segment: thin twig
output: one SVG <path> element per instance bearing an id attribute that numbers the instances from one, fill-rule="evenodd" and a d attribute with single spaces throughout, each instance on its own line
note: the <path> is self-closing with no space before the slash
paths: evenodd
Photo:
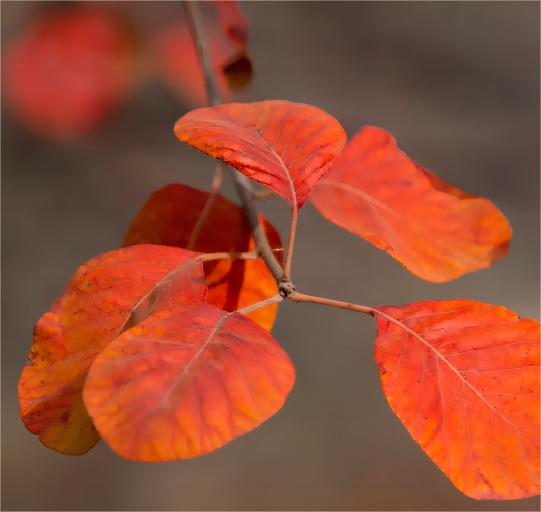
<path id="1" fill-rule="evenodd" d="M 260 309 L 269 305 L 281 302 L 283 298 L 279 293 L 277 295 L 259 302 L 253 304 L 245 307 L 234 312 L 244 315 L 248 314 L 256 310 Z"/>
<path id="2" fill-rule="evenodd" d="M 216 252 L 214 253 L 207 253 L 201 254 L 198 258 L 201 262 L 205 262 L 221 260 L 230 259 L 239 260 L 255 260 L 260 256 L 255 252 Z"/>
<path id="3" fill-rule="evenodd" d="M 258 253 L 260 254 L 273 276 L 277 282 L 281 281 L 283 274 L 283 270 L 275 256 L 262 226 L 259 221 L 259 216 L 252 196 L 248 189 L 244 187 L 243 182 L 250 180 L 245 176 L 235 172 L 234 176 L 235 180 L 235 187 L 246 215 Z"/>
<path id="4" fill-rule="evenodd" d="M 201 13 L 199 2 L 183 1 L 184 10 L 196 49 L 203 73 L 208 104 L 212 106 L 219 104 L 221 101 L 217 82 L 214 75 L 214 67 L 210 57 L 210 53 L 207 44 L 207 39 L 204 32 L 204 25 Z"/>
<path id="5" fill-rule="evenodd" d="M 367 306 L 365 306 L 351 303 L 327 298 L 309 295 L 294 291 L 292 291 L 288 296 L 288 298 L 296 302 L 307 302 L 329 306 L 352 311 L 358 312 L 372 316 L 380 312 L 375 309 Z"/>
<path id="6" fill-rule="evenodd" d="M 203 208 L 190 235 L 187 247 L 189 249 L 194 249 L 196 245 L 197 240 L 215 202 L 223 180 L 224 168 L 223 163 L 218 162 L 215 167 L 214 174 L 209 193 Z"/>
<path id="7" fill-rule="evenodd" d="M 252 193 L 251 181 L 246 177 L 235 170 L 234 175 L 236 189 L 245 212 L 258 251 L 278 283 L 283 278 L 283 270 L 274 256 L 266 235 L 259 222 L 258 213 Z M 199 3 L 184 1 L 183 3 L 188 23 L 197 51 L 203 72 L 209 105 L 213 106 L 219 104 L 221 100 L 213 67 L 208 50 Z"/>

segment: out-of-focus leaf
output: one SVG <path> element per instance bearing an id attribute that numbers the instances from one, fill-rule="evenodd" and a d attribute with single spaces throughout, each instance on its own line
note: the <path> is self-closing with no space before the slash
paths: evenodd
<path id="1" fill-rule="evenodd" d="M 6 53 L 5 88 L 7 102 L 23 123 L 41 136 L 58 139 L 63 139 L 80 136 L 98 127 L 125 98 L 134 80 L 134 49 L 130 31 L 119 18 L 106 9 L 96 6 L 75 6 L 53 12 L 38 19 L 9 43 Z"/>
<path id="2" fill-rule="evenodd" d="M 208 108 L 195 109 L 178 120 L 175 126 L 175 135 L 183 142 L 205 153 L 234 167 L 250 178 L 268 187 L 284 198 L 295 208 L 302 207 L 312 188 L 331 166 L 345 145 L 346 135 L 342 127 L 332 116 L 313 106 L 277 100 L 252 103 L 231 103 Z"/>
<path id="3" fill-rule="evenodd" d="M 252 63 L 247 51 L 248 31 L 248 23 L 246 18 L 239 7 L 238 2 L 234 1 L 214 1 L 213 4 L 216 10 L 218 17 L 218 22 L 223 32 L 237 48 L 237 52 L 224 63 L 221 68 L 229 88 L 234 91 L 245 87 L 249 82 L 253 74 L 253 70 Z"/>
<path id="4" fill-rule="evenodd" d="M 173 184 L 154 192 L 134 219 L 125 236 L 124 246 L 145 243 L 168 245 L 180 247 L 188 247 L 193 230 L 209 196 L 207 193 L 185 185 Z M 209 288 L 207 302 L 227 311 L 234 311 L 273 296 L 278 292 L 275 280 L 262 259 L 256 260 L 225 260 L 205 263 L 205 282 Z M 255 244 L 242 209 L 221 196 L 217 194 L 192 248 L 200 252 L 238 252 L 255 250 Z M 272 327 L 276 317 L 278 306 L 273 304 L 252 312 L 248 316 L 269 331 Z M 272 248 L 277 249 L 281 248 L 280 234 L 260 215 L 260 220 Z M 282 252 L 276 252 L 278 261 Z"/>
<path id="5" fill-rule="evenodd" d="M 398 148 L 394 139 L 387 131 L 373 127 L 364 127 L 349 143 L 325 178 L 317 184 L 310 199 L 315 208 L 327 219 L 361 237 L 390 254 L 414 274 L 428 281 L 443 282 L 459 277 L 463 274 L 487 267 L 507 253 L 512 230 L 505 217 L 489 200 L 467 194 L 443 181 L 420 166 Z"/>
<path id="6" fill-rule="evenodd" d="M 211 2 L 216 11 L 217 20 L 210 17 L 205 17 L 206 35 L 209 55 L 212 61 L 221 98 L 227 100 L 231 99 L 231 92 L 242 89 L 249 83 L 253 73 L 252 63 L 247 51 L 247 22 L 235 2 Z M 185 21 L 181 21 L 170 26 L 156 38 L 155 45 L 156 62 L 162 74 L 173 90 L 190 104 L 195 106 L 207 103 L 204 77 L 192 36 Z"/>
<path id="7" fill-rule="evenodd" d="M 227 313 L 207 304 L 200 303 L 157 313 L 135 327 L 125 332 L 105 349 L 94 361 L 84 388 L 84 402 L 100 434 L 114 451 L 125 458 L 148 462 L 193 458 L 210 452 L 258 426 L 281 408 L 294 383 L 294 368 L 287 355 L 267 332 L 249 319 L 237 313 Z"/>
<path id="8" fill-rule="evenodd" d="M 29 430 L 38 436 L 46 446 L 67 454 L 82 454 L 89 450 L 99 439 L 80 397 L 87 372 L 97 354 L 125 328 L 137 322 L 153 311 L 172 308 L 180 304 L 204 300 L 206 294 L 201 263 L 195 257 L 197 253 L 179 248 L 141 245 L 109 252 L 94 258 L 79 267 L 64 292 L 36 324 L 29 360 L 21 375 L 19 383 L 19 396 L 22 419 Z"/>
<path id="9" fill-rule="evenodd" d="M 513 312 L 505 308 L 466 300 L 416 302 L 407 306 L 377 308 L 378 335 L 375 353 L 385 395 L 391 407 L 415 440 L 439 467 L 464 494 L 478 499 L 515 499 L 539 494 L 539 469 L 540 343 L 538 322 L 531 319 L 521 319 Z"/>

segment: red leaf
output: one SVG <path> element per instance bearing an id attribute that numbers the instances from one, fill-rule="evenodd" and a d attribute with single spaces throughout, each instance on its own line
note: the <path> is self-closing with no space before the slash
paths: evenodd
<path id="1" fill-rule="evenodd" d="M 6 93 L 9 104 L 25 124 L 42 136 L 57 138 L 64 138 L 82 135 L 96 128 L 122 101 L 131 87 L 133 76 L 134 52 L 129 31 L 118 18 L 105 9 L 85 6 L 67 8 L 39 19 L 9 44 L 6 57 Z"/>
<path id="2" fill-rule="evenodd" d="M 478 499 L 515 499 L 539 494 L 539 347 L 539 322 L 529 319 L 521 319 L 507 308 L 464 300 L 421 302 L 399 307 L 380 307 L 377 314 L 378 334 L 375 354 L 385 394 L 391 407 L 415 440 L 439 467 L 464 494 Z"/>
<path id="3" fill-rule="evenodd" d="M 342 127 L 332 116 L 313 106 L 277 100 L 254 103 L 233 103 L 193 110 L 177 121 L 174 134 L 183 142 L 205 153 L 234 167 L 252 179 L 267 186 L 288 201 L 295 208 L 302 207 L 314 185 L 330 167 L 344 146 L 347 137 Z"/>
<path id="4" fill-rule="evenodd" d="M 501 212 L 487 199 L 469 195 L 446 183 L 418 165 L 397 147 L 394 139 L 388 132 L 374 127 L 364 127 L 349 143 L 330 172 L 318 184 L 311 197 L 311 202 L 324 217 L 386 251 L 417 276 L 432 282 L 444 282 L 458 277 L 463 274 L 487 267 L 507 253 L 511 235 L 511 227 Z"/>
<path id="5" fill-rule="evenodd" d="M 258 426 L 281 408 L 294 383 L 294 369 L 287 355 L 266 331 L 247 318 L 237 313 L 227 313 L 207 304 L 195 304 L 156 314 L 122 335 L 107 347 L 94 361 L 84 388 L 84 401 L 100 434 L 116 453 L 129 459 L 149 462 L 193 458 L 212 451 Z"/>
<path id="6" fill-rule="evenodd" d="M 124 239 L 124 245 L 147 243 L 184 247 L 188 246 L 194 227 L 209 197 L 208 193 L 184 185 L 174 184 L 165 187 L 153 193 L 133 221 Z M 244 260 L 211 262 L 205 263 L 205 282 L 209 288 L 207 302 L 227 311 L 233 311 L 274 296 L 277 292 L 276 282 L 262 259 L 248 261 Z M 221 196 L 217 195 L 195 242 L 193 249 L 202 252 L 238 252 L 255 250 L 255 244 L 242 209 Z M 278 308 L 277 303 L 251 312 L 248 316 L 270 331 L 274 323 Z M 273 248 L 281 248 L 281 241 L 279 235 L 270 223 L 260 215 L 260 221 Z M 277 252 L 278 260 L 281 253 Z"/>
<path id="7" fill-rule="evenodd" d="M 206 288 L 202 281 L 203 269 L 194 252 L 176 248 L 144 245 L 109 252 L 88 261 L 79 268 L 69 282 L 66 289 L 49 311 L 40 318 L 36 325 L 29 360 L 21 375 L 19 383 L 19 396 L 22 418 L 27 428 L 39 437 L 45 445 L 63 453 L 80 454 L 89 450 L 99 439 L 81 399 L 81 392 L 87 371 L 97 354 L 115 338 L 122 329 L 138 321 L 140 317 L 162 307 L 170 308 L 179 304 L 204 300 Z M 167 292 L 159 296 L 156 291 Z"/>

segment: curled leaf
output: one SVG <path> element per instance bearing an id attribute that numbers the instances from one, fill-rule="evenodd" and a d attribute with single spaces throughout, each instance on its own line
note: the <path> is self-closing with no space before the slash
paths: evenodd
<path id="1" fill-rule="evenodd" d="M 123 244 L 127 246 L 135 244 L 148 243 L 182 247 L 188 247 L 196 225 L 210 194 L 185 185 L 173 184 L 154 192 L 134 219 L 127 232 Z M 226 260 L 205 263 L 205 282 L 209 288 L 207 302 L 227 311 L 234 311 L 271 297 L 277 293 L 277 286 L 275 280 L 262 259 L 255 260 Z M 216 195 L 192 247 L 199 252 L 241 252 L 255 250 L 255 243 L 242 209 L 220 195 Z M 258 323 L 264 328 L 270 330 L 274 323 L 278 308 L 275 303 L 252 312 L 248 316 Z M 261 215 L 260 220 L 273 249 L 281 248 L 281 239 L 273 226 Z M 281 252 L 276 252 L 277 258 L 280 259 Z"/>
<path id="2" fill-rule="evenodd" d="M 313 106 L 279 100 L 251 103 L 231 103 L 208 108 L 195 109 L 177 121 L 174 130 L 179 140 L 235 168 L 252 179 L 268 187 L 284 198 L 295 208 L 301 208 L 313 187 L 331 166 L 345 145 L 346 135 L 338 121 L 325 112 Z"/>
<path id="3" fill-rule="evenodd" d="M 463 493 L 476 499 L 513 499 L 539 494 L 540 414 L 539 408 L 540 378 L 540 323 L 531 319 L 521 319 L 513 312 L 505 308 L 466 300 L 415 302 L 406 306 L 377 308 L 378 335 L 375 353 L 385 395 L 390 405 L 416 442 Z"/>
<path id="4" fill-rule="evenodd" d="M 435 282 L 449 281 L 467 273 L 487 267 L 507 253 L 511 235 L 511 227 L 502 213 L 487 199 L 467 194 L 438 178 L 412 160 L 396 146 L 394 138 L 386 131 L 373 127 L 364 127 L 349 143 L 325 178 L 318 183 L 311 196 L 311 202 L 324 217 L 384 250 L 420 278 Z"/>
<path id="5" fill-rule="evenodd" d="M 268 333 L 248 318 L 236 313 L 227 313 L 207 304 L 200 303 L 157 313 L 135 327 L 125 332 L 105 349 L 93 363 L 84 388 L 84 402 L 100 434 L 114 451 L 125 458 L 149 462 L 193 458 L 210 452 L 258 426 L 281 408 L 294 382 L 294 369 L 287 355 Z"/>
<path id="6" fill-rule="evenodd" d="M 32 347 L 27 364 L 23 370 L 19 382 L 19 395 L 21 416 L 27 428 L 39 437 L 46 446 L 67 454 L 83 454 L 100 439 L 82 403 L 81 393 L 87 372 L 97 354 L 125 328 L 158 309 L 175 307 L 180 304 L 204 300 L 206 294 L 201 263 L 196 259 L 197 253 L 177 248 L 146 245 L 140 245 L 106 253 L 90 260 L 79 267 L 62 295 L 56 300 L 51 309 L 40 318 L 35 327 Z"/>

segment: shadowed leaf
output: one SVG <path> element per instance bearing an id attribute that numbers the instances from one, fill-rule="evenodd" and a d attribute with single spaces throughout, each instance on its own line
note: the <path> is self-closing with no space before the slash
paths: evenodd
<path id="1" fill-rule="evenodd" d="M 202 303 L 157 313 L 116 339 L 94 361 L 84 388 L 84 401 L 100 434 L 114 451 L 125 458 L 149 462 L 193 458 L 214 450 L 256 427 L 281 408 L 294 383 L 294 369 L 287 355 L 268 333 L 248 318 L 236 313 L 227 313 L 207 304 Z"/>
<path id="2" fill-rule="evenodd" d="M 386 251 L 417 276 L 432 282 L 442 282 L 454 279 L 466 273 L 487 267 L 507 253 L 511 235 L 511 227 L 501 212 L 487 199 L 469 195 L 446 183 L 418 165 L 397 147 L 394 139 L 387 131 L 373 127 L 365 127 L 352 139 L 325 178 L 318 183 L 311 196 L 311 202 L 324 217 Z"/>
<path id="3" fill-rule="evenodd" d="M 133 221 L 125 236 L 124 245 L 147 243 L 187 247 L 197 221 L 209 196 L 206 192 L 200 191 L 185 185 L 173 184 L 154 192 Z M 277 293 L 277 286 L 275 280 L 262 259 L 255 260 L 227 260 L 205 263 L 205 282 L 209 288 L 207 302 L 227 311 L 234 311 L 271 297 Z M 221 196 L 217 195 L 195 242 L 194 249 L 200 252 L 238 252 L 255 250 L 255 244 L 242 209 Z M 270 331 L 274 323 L 278 308 L 276 303 L 252 312 L 248 316 Z M 272 248 L 281 248 L 281 240 L 275 229 L 260 215 L 260 221 L 266 233 Z M 280 260 L 281 253 L 277 252 L 277 259 Z"/>
<path id="4" fill-rule="evenodd" d="M 193 110 L 177 121 L 174 131 L 179 140 L 201 151 L 234 167 L 252 179 L 270 188 L 289 202 L 293 207 L 300 208 L 305 203 L 312 188 L 330 167 L 346 143 L 346 135 L 342 127 L 332 116 L 313 106 L 277 100 L 252 103 L 233 103 Z"/>
<path id="5" fill-rule="evenodd" d="M 540 390 L 539 355 L 540 349 L 539 322 L 529 319 L 522 319 L 506 308 L 465 300 L 421 302 L 399 307 L 380 307 L 377 315 L 378 331 L 375 353 L 385 395 L 391 407 L 415 440 L 439 467 L 464 494 L 479 499 L 513 499 L 539 494 L 539 394 Z"/>
<path id="6" fill-rule="evenodd" d="M 198 253 L 177 248 L 141 245 L 109 252 L 94 258 L 79 267 L 64 292 L 36 324 L 29 360 L 21 375 L 19 383 L 19 398 L 22 418 L 27 428 L 47 446 L 63 453 L 82 454 L 89 450 L 99 439 L 81 399 L 81 394 L 87 371 L 97 354 L 125 328 L 157 309 L 173 307 L 180 304 L 205 300 L 206 288 L 202 281 L 203 271 L 201 263 L 194 258 Z"/>

